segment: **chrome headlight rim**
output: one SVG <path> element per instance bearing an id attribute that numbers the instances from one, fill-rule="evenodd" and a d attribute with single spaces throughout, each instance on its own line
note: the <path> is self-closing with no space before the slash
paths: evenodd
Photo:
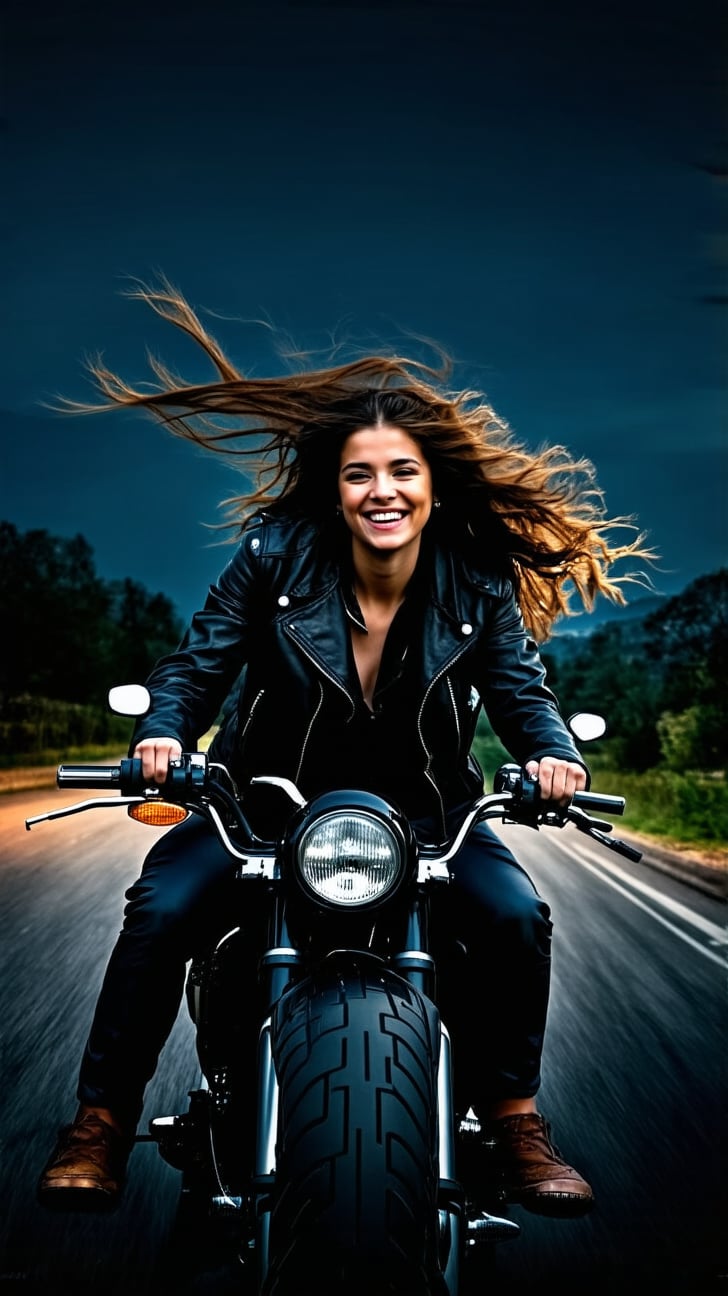
<path id="1" fill-rule="evenodd" d="M 294 879 L 299 893 L 307 902 L 322 910 L 353 916 L 389 904 L 409 878 L 414 876 L 416 869 L 416 854 L 413 834 L 408 822 L 394 806 L 370 794 L 347 791 L 327 794 L 315 799 L 302 810 L 289 830 L 283 847 L 287 870 Z M 382 838 L 396 855 L 396 866 L 389 882 L 376 893 L 349 901 L 331 896 L 312 884 L 302 865 L 302 854 L 313 835 L 329 826 L 334 827 L 347 818 L 366 822 L 375 833 L 380 830 Z M 333 865 L 332 876 L 338 870 Z"/>

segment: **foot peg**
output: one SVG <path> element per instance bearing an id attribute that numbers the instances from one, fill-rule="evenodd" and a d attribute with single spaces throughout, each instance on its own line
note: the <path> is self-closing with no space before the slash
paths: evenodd
<path id="1" fill-rule="evenodd" d="M 490 1245 L 515 1239 L 520 1233 L 520 1226 L 510 1219 L 482 1209 L 480 1202 L 499 1205 L 501 1195 L 494 1186 L 484 1181 L 484 1143 L 481 1124 L 471 1107 L 459 1121 L 457 1130 L 460 1177 L 465 1181 L 468 1203 L 466 1240 L 468 1248 L 484 1244 Z"/>
<path id="2" fill-rule="evenodd" d="M 469 1247 L 484 1244 L 490 1245 L 515 1239 L 520 1233 L 520 1226 L 510 1219 L 489 1214 L 482 1211 L 475 1216 L 468 1219 L 466 1240 Z"/>

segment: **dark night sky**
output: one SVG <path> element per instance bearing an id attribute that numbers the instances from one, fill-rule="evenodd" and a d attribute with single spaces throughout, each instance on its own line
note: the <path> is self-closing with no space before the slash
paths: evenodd
<path id="1" fill-rule="evenodd" d="M 144 307 L 121 296 L 126 276 L 149 278 L 157 268 L 178 283 L 240 366 L 263 374 L 281 367 L 261 318 L 286 331 L 300 347 L 323 347 L 332 335 L 389 344 L 410 332 L 438 339 L 457 359 L 453 383 L 480 388 L 526 444 L 557 441 L 594 460 L 610 514 L 636 514 L 664 558 L 655 584 L 668 593 L 725 564 L 725 52 L 719 5 L 711 0 L 598 0 L 590 4 L 448 0 L 228 3 L 6 3 L 3 30 L 3 335 L 0 347 L 2 424 L 0 517 L 18 526 L 87 537 L 103 577 L 128 576 L 169 595 L 186 618 L 227 556 L 204 525 L 221 520 L 218 502 L 241 484 L 218 464 L 140 418 L 58 419 L 40 404 L 55 393 L 85 397 L 84 355 L 101 349 L 110 365 L 135 381 L 145 377 L 148 346 L 193 380 L 208 372 L 193 351 Z"/>

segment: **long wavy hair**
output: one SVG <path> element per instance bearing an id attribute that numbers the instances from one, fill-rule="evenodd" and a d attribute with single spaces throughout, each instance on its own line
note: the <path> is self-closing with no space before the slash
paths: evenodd
<path id="1" fill-rule="evenodd" d="M 142 408 L 173 433 L 244 467 L 251 489 L 221 501 L 233 541 L 247 518 L 263 508 L 285 509 L 322 525 L 334 514 L 341 447 L 352 431 L 384 423 L 399 426 L 419 444 L 431 468 L 435 493 L 441 504 L 432 521 L 452 545 L 480 549 L 490 562 L 508 565 L 526 626 L 539 642 L 548 639 L 557 616 L 591 609 L 598 594 L 620 605 L 625 604 L 624 583 L 651 584 L 643 571 L 614 575 L 613 564 L 628 558 L 651 563 L 655 556 L 631 517 L 607 517 L 591 461 L 574 458 L 562 444 L 531 451 L 518 441 L 479 391 L 447 389 L 453 362 L 439 349 L 434 366 L 396 354 L 367 354 L 351 361 L 320 368 L 299 367 L 299 371 L 269 378 L 248 377 L 232 363 L 180 292 L 162 276 L 156 285 L 137 284 L 125 294 L 141 301 L 198 343 L 218 374 L 212 382 L 186 385 L 153 355 L 148 360 L 156 381 L 145 390 L 129 385 L 98 357 L 87 365 L 101 399 L 93 403 L 62 400 L 62 409 L 75 413 L 95 413 L 121 406 Z M 619 530 L 632 533 L 622 544 L 615 537 Z"/>

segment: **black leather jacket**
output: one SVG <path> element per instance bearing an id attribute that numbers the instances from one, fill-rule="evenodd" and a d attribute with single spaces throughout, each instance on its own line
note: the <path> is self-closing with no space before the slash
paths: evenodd
<path id="1" fill-rule="evenodd" d="M 274 774 L 292 779 L 309 796 L 314 754 L 324 741 L 334 742 L 361 703 L 361 690 L 353 661 L 349 620 L 358 611 L 347 581 L 345 552 L 335 538 L 309 522 L 260 513 L 246 525 L 238 548 L 191 624 L 177 651 L 159 661 L 147 682 L 153 699 L 151 711 L 137 724 L 132 744 L 149 735 L 177 737 L 184 750 L 192 750 L 225 708 L 209 755 L 228 764 L 243 791 L 253 774 Z M 548 755 L 583 762 L 561 717 L 534 640 L 526 633 L 508 575 L 487 569 L 471 555 L 442 542 L 430 522 L 419 565 L 425 563 L 423 625 L 410 659 L 411 724 L 416 730 L 410 749 L 419 755 L 418 776 L 431 813 L 442 824 L 445 809 L 483 792 L 483 774 L 470 752 L 481 704 L 506 750 L 519 764 Z"/>

